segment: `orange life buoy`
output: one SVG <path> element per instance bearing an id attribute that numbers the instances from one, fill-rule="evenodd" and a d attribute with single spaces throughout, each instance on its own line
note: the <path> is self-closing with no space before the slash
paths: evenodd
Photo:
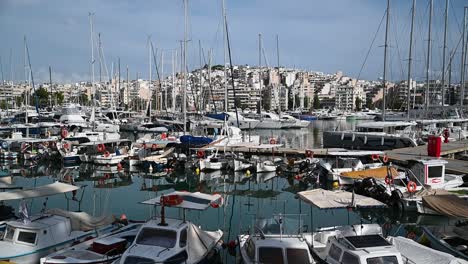
<path id="1" fill-rule="evenodd" d="M 162 196 L 160 199 L 160 203 L 165 206 L 173 206 L 181 204 L 183 202 L 183 198 L 181 196 L 177 195 L 168 195 L 166 196 Z"/>
<path id="2" fill-rule="evenodd" d="M 62 129 L 61 133 L 61 137 L 64 138 L 66 138 L 68 135 L 68 131 L 66 129 Z"/>
<path id="3" fill-rule="evenodd" d="M 105 157 L 109 157 L 110 155 L 109 151 L 106 151 L 104 154 Z"/>
<path id="4" fill-rule="evenodd" d="M 153 149 L 151 150 L 156 150 L 157 148 L 157 144 L 152 144 L 151 148 Z"/>
<path id="5" fill-rule="evenodd" d="M 408 192 L 413 193 L 416 191 L 417 186 L 415 182 L 411 181 L 409 181 L 407 185 L 407 188 Z"/>
<path id="6" fill-rule="evenodd" d="M 111 178 L 109 177 L 111 176 L 107 173 L 103 176 L 107 179 Z"/>
<path id="7" fill-rule="evenodd" d="M 70 144 L 68 143 L 64 143 L 63 146 L 64 149 L 68 150 L 70 146 Z"/>
<path id="8" fill-rule="evenodd" d="M 388 175 L 385 179 L 385 183 L 388 185 L 395 183 L 394 182 L 394 181 L 393 177 L 390 176 L 389 178 Z"/>
<path id="9" fill-rule="evenodd" d="M 372 154 L 371 158 L 372 158 L 373 161 L 377 161 L 379 159 L 379 155 L 377 154 Z"/>
<path id="10" fill-rule="evenodd" d="M 200 150 L 198 151 L 197 152 L 197 157 L 200 158 L 204 158 L 205 154 L 204 151 Z"/>
<path id="11" fill-rule="evenodd" d="M 166 139 L 167 138 L 167 134 L 166 133 L 162 133 L 161 135 L 161 139 Z"/>
<path id="12" fill-rule="evenodd" d="M 105 151 L 105 147 L 104 144 L 98 144 L 97 147 L 98 152 L 104 152 Z"/>
<path id="13" fill-rule="evenodd" d="M 389 156 L 385 155 L 383 157 L 383 162 L 386 163 L 388 162 L 388 157 Z"/>
<path id="14" fill-rule="evenodd" d="M 274 138 L 270 138 L 269 143 L 272 144 L 272 145 L 277 143 L 276 139 Z"/>

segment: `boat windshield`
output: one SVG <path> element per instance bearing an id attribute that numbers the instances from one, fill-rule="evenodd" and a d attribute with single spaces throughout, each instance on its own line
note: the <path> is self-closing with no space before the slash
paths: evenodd
<path id="1" fill-rule="evenodd" d="M 13 240 L 14 234 L 16 229 L 14 227 L 8 226 L 7 225 L 4 237 L 4 240 L 11 241 Z"/>
<path id="2" fill-rule="evenodd" d="M 177 238 L 177 233 L 174 231 L 164 229 L 150 228 L 143 228 L 138 235 L 136 240 L 136 244 L 146 245 L 167 248 L 172 248 L 175 246 Z"/>
<path id="3" fill-rule="evenodd" d="M 306 249 L 299 249 L 289 248 L 287 249 L 286 250 L 287 262 L 290 263 L 310 263 L 309 255 Z"/>
<path id="4" fill-rule="evenodd" d="M 276 247 L 260 247 L 259 250 L 259 263 L 280 264 L 284 264 L 282 248 Z"/>
<path id="5" fill-rule="evenodd" d="M 367 264 L 398 264 L 398 260 L 396 256 L 380 256 L 382 257 L 377 257 L 367 258 Z"/>

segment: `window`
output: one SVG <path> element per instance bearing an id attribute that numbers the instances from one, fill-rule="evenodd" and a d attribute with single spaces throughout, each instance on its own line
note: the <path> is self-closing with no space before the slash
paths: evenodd
<path id="1" fill-rule="evenodd" d="M 146 258 L 135 256 L 129 256 L 125 259 L 124 264 L 151 264 L 155 263 L 154 260 Z"/>
<path id="2" fill-rule="evenodd" d="M 347 252 L 344 252 L 343 257 L 341 261 L 342 263 L 353 264 L 359 264 L 360 262 L 358 257 L 351 254 Z"/>
<path id="3" fill-rule="evenodd" d="M 250 238 L 246 243 L 245 248 L 246 246 L 246 252 L 249 258 L 254 262 L 255 260 L 255 247 L 254 243 Z"/>
<path id="4" fill-rule="evenodd" d="M 181 232 L 180 237 L 179 245 L 181 248 L 186 246 L 187 244 L 187 229 L 183 229 Z"/>
<path id="5" fill-rule="evenodd" d="M 34 232 L 20 231 L 18 235 L 17 241 L 20 242 L 31 244 L 35 244 L 36 240 L 36 238 L 37 234 Z"/>
<path id="6" fill-rule="evenodd" d="M 136 240 L 136 244 L 155 246 L 167 248 L 172 248 L 176 245 L 177 236 L 176 232 L 168 230 L 163 229 L 149 228 L 143 228 L 138 235 Z"/>
<path id="7" fill-rule="evenodd" d="M 266 264 L 283 264 L 284 262 L 283 257 L 282 248 L 268 247 L 260 247 L 259 250 L 259 263 Z"/>
<path id="8" fill-rule="evenodd" d="M 289 248 L 287 249 L 286 250 L 287 262 L 290 263 L 310 263 L 309 255 L 306 249 L 297 249 Z"/>
<path id="9" fill-rule="evenodd" d="M 330 248 L 329 253 L 328 255 L 332 258 L 338 261 L 339 261 L 342 251 L 341 249 L 334 244 L 332 244 Z"/>
<path id="10" fill-rule="evenodd" d="M 368 258 L 367 260 L 367 264 L 398 264 L 398 260 L 396 256 L 381 256 L 383 257 L 378 257 Z"/>
<path id="11" fill-rule="evenodd" d="M 442 167 L 444 166 L 428 166 L 428 178 L 437 178 L 442 177 Z"/>
<path id="12" fill-rule="evenodd" d="M 4 238 L 6 240 L 12 240 L 14 236 L 15 230 L 16 229 L 10 226 L 7 226 L 6 231 Z"/>

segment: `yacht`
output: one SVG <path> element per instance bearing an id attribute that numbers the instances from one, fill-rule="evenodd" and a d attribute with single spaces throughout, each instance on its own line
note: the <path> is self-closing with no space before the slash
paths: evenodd
<path id="1" fill-rule="evenodd" d="M 301 120 L 294 117 L 290 115 L 286 114 L 281 114 L 281 120 L 283 123 L 283 127 L 281 128 L 304 128 L 309 126 L 310 122 L 310 121 L 305 120 Z"/>
<path id="2" fill-rule="evenodd" d="M 210 119 L 213 119 L 219 121 L 226 121 L 229 126 L 232 126 L 237 127 L 243 130 L 248 129 L 255 129 L 259 123 L 259 121 L 254 119 L 245 117 L 243 114 L 239 113 L 231 112 L 223 112 L 225 113 L 213 114 L 209 114 L 205 115 Z M 237 123 L 237 119 L 239 120 L 239 124 Z"/>
<path id="3" fill-rule="evenodd" d="M 83 128 L 88 127 L 88 124 L 84 118 L 83 115 L 80 110 L 80 106 L 76 104 L 67 104 L 69 105 L 64 105 L 62 108 L 61 115 L 59 121 L 63 124 L 69 127 L 73 130 L 75 128 Z"/>
<path id="4" fill-rule="evenodd" d="M 374 150 L 388 150 L 409 147 L 413 147 L 418 145 L 415 135 L 414 128 L 416 126 L 416 122 L 370 122 L 368 123 L 356 124 L 356 131 L 323 131 L 323 148 L 342 148 L 351 149 Z"/>
<path id="5" fill-rule="evenodd" d="M 261 114 L 253 113 L 249 113 L 243 114 L 247 117 L 250 118 L 255 119 L 259 122 L 256 127 L 258 129 L 281 129 L 283 125 L 283 123 L 278 115 L 275 114 L 270 112 L 262 112 Z"/>

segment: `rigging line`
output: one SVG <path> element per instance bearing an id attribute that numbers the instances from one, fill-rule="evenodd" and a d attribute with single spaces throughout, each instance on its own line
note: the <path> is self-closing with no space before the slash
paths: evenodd
<path id="1" fill-rule="evenodd" d="M 459 34 L 462 34 L 463 31 L 462 26 L 462 22 L 459 22 L 457 18 L 457 12 L 456 14 L 454 7 L 453 8 L 453 3 L 454 2 L 450 1 L 450 5 L 452 10 L 454 19 L 456 24 L 458 28 Z"/>
<path id="2" fill-rule="evenodd" d="M 385 9 L 385 11 L 380 22 L 377 30 L 374 35 L 373 39 L 365 57 L 365 58 L 361 66 L 359 73 L 357 77 L 357 79 L 358 81 L 360 77 L 366 63 L 372 49 L 374 43 L 377 37 L 378 33 L 380 30 L 382 24 L 386 15 L 387 11 Z"/>
<path id="3" fill-rule="evenodd" d="M 395 18 L 391 20 L 392 24 L 393 24 L 392 28 L 394 32 L 395 38 L 395 42 L 397 54 L 397 59 L 400 65 L 401 75 L 400 79 L 404 79 L 404 74 L 402 62 L 403 61 L 402 58 L 400 51 L 400 48 L 398 42 L 398 37 L 397 33 L 396 26 Z"/>

